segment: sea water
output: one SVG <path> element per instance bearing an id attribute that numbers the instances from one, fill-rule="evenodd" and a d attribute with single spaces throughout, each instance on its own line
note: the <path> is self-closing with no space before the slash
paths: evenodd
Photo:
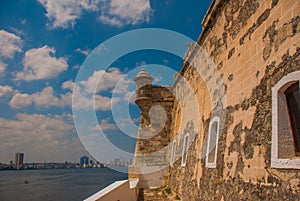
<path id="1" fill-rule="evenodd" d="M 86 168 L 88 169 L 61 169 L 39 170 L 30 170 L 8 171 L 0 171 L 0 201 L 77 201 L 82 200 L 90 196 L 114 182 L 114 181 L 127 179 L 127 174 L 115 171 L 108 168 L 92 169 Z M 25 184 L 25 180 L 29 182 Z"/>

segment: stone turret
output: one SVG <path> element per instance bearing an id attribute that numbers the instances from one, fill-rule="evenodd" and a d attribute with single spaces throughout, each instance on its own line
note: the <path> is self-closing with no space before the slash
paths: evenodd
<path id="1" fill-rule="evenodd" d="M 135 79 L 136 85 L 136 99 L 135 101 L 141 110 L 140 120 L 140 124 L 138 132 L 138 138 L 136 143 L 135 154 L 133 164 L 129 169 L 129 177 L 133 178 L 138 177 L 139 179 L 139 184 L 141 188 L 154 188 L 162 186 L 162 178 L 167 171 L 169 161 L 167 157 L 167 148 L 170 141 L 171 115 L 174 100 L 171 88 L 160 86 L 153 86 L 152 81 L 154 80 L 148 72 L 143 68 L 137 75 Z"/>
<path id="2" fill-rule="evenodd" d="M 153 102 L 152 95 L 152 81 L 154 80 L 148 72 L 144 69 L 142 69 L 137 75 L 135 79 L 136 85 L 136 98 L 135 103 L 138 105 L 142 112 L 141 117 L 141 123 L 142 127 L 147 126 L 150 124 L 149 113 L 149 111 L 151 107 Z"/>
<path id="3" fill-rule="evenodd" d="M 137 75 L 135 79 L 136 84 L 137 88 L 138 89 L 142 87 L 143 86 L 148 85 L 152 85 L 152 81 L 154 80 L 148 72 L 144 69 L 142 69 Z"/>

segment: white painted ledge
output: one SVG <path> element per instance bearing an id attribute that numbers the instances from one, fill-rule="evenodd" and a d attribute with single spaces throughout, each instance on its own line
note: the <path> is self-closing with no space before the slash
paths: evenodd
<path id="1" fill-rule="evenodd" d="M 137 179 L 132 179 L 128 180 L 125 180 L 117 181 L 98 192 L 83 201 L 110 201 L 114 200 L 131 201 L 136 201 L 138 196 L 138 186 L 139 180 Z"/>

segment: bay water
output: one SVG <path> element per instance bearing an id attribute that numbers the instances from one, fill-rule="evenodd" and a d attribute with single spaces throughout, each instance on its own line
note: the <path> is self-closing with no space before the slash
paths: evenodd
<path id="1" fill-rule="evenodd" d="M 114 182 L 114 181 L 127 179 L 127 174 L 115 171 L 108 168 L 91 169 L 87 168 L 88 169 L 61 169 L 39 170 L 30 170 L 8 171 L 0 171 L 0 201 L 78 201 L 83 200 L 104 188 Z M 24 181 L 28 181 L 28 184 Z"/>

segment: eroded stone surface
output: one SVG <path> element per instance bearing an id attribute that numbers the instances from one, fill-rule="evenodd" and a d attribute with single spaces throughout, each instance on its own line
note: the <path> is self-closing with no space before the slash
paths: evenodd
<path id="1" fill-rule="evenodd" d="M 207 65 L 207 61 L 203 61 L 198 51 L 191 51 L 179 74 L 184 77 L 179 76 L 175 80 L 173 93 L 178 100 L 174 100 L 170 114 L 171 120 L 169 130 L 165 132 L 171 142 L 176 139 L 176 161 L 165 177 L 163 188 L 152 194 L 144 194 L 143 200 L 172 200 L 163 190 L 169 189 L 183 200 L 292 200 L 300 200 L 300 169 L 271 169 L 272 97 L 272 87 L 287 74 L 300 70 L 300 3 L 296 0 L 268 0 L 264 1 L 250 0 L 234 0 L 216 1 L 205 19 L 203 32 L 199 38 L 198 42 L 212 59 L 214 66 Z M 207 136 L 210 120 L 214 117 L 213 102 L 226 96 L 224 125 L 220 132 L 219 137 L 216 168 L 207 168 L 205 164 L 205 156 L 207 144 Z M 189 149 L 186 166 L 181 166 L 182 145 L 184 136 L 188 131 L 194 138 Z M 182 85 L 182 79 L 186 79 L 192 88 L 192 92 L 185 89 Z M 219 72 L 219 77 L 215 80 L 211 72 Z M 197 107 L 192 102 L 192 96 L 196 97 Z M 225 90 L 218 88 L 220 82 L 224 84 Z M 214 83 L 216 87 L 212 90 L 208 84 Z M 195 113 L 199 114 L 199 119 L 194 119 Z M 169 149 L 167 159 L 171 156 Z"/>

